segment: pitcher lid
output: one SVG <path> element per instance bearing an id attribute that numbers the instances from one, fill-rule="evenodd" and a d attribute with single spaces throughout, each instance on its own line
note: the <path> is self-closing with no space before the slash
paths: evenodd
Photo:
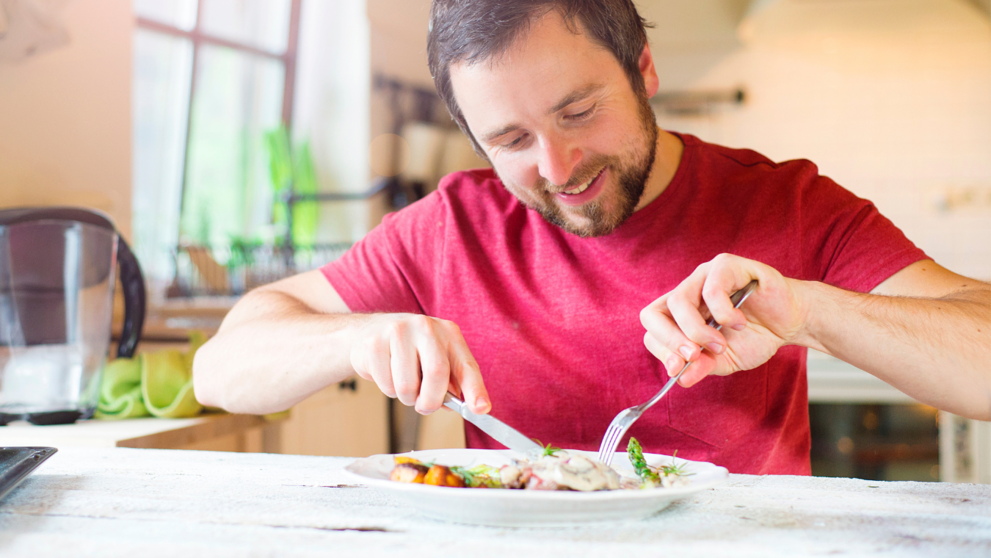
<path id="1" fill-rule="evenodd" d="M 76 207 L 52 206 L 54 207 L 24 207 L 0 209 L 0 226 L 7 226 L 21 223 L 46 220 L 74 221 L 102 227 L 116 232 L 116 227 L 108 215 L 98 210 Z"/>

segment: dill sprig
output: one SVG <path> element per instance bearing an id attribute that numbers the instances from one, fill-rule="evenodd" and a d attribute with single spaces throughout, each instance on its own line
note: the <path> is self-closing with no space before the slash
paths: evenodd
<path id="1" fill-rule="evenodd" d="M 687 466 L 687 462 L 677 463 L 675 459 L 677 454 L 677 449 L 672 456 L 672 463 L 669 465 L 665 465 L 658 468 L 666 476 L 690 476 L 695 473 L 688 473 L 685 468 Z"/>

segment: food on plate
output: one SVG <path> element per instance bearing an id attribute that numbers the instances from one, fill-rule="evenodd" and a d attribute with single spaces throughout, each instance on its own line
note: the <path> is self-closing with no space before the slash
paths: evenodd
<path id="1" fill-rule="evenodd" d="M 423 480 L 423 483 L 429 485 L 456 487 L 465 487 L 464 478 L 445 466 L 441 465 L 433 464 L 429 468 Z"/>
<path id="2" fill-rule="evenodd" d="M 625 489 L 664 488 L 684 486 L 689 483 L 684 463 L 653 467 L 646 463 L 641 446 L 635 438 L 631 438 L 627 451 L 637 476 L 633 476 L 578 454 L 570 454 L 563 450 L 548 445 L 541 456 L 533 461 L 526 459 L 515 459 L 510 463 L 498 468 L 484 464 L 472 467 L 448 466 L 432 463 L 425 463 L 408 456 L 394 456 L 395 465 L 389 479 L 400 482 L 452 487 L 588 491 Z"/>
<path id="3" fill-rule="evenodd" d="M 397 457 L 395 465 L 390 475 L 390 480 L 401 482 L 414 483 L 423 483 L 425 479 L 429 467 L 415 460 L 404 459 L 400 461 L 401 457 Z"/>
<path id="4" fill-rule="evenodd" d="M 648 465 L 643 455 L 642 448 L 637 440 L 631 437 L 627 448 L 629 459 L 644 488 L 650 488 L 659 486 L 664 488 L 681 486 L 685 486 L 689 483 L 687 478 L 690 474 L 685 472 L 683 464 L 675 464 L 676 450 L 672 458 L 672 464 L 655 468 Z"/>

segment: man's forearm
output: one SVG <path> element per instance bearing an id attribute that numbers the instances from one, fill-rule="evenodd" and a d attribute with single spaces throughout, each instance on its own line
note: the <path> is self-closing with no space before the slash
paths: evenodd
<path id="1" fill-rule="evenodd" d="M 983 420 L 991 420 L 991 287 L 972 289 L 936 299 L 882 296 L 849 292 L 819 283 L 801 283 L 809 304 L 810 323 L 799 343 L 826 352 L 875 375 L 920 401 L 960 415 Z"/>
<path id="2" fill-rule="evenodd" d="M 344 379 L 353 373 L 349 358 L 350 329 L 361 322 L 362 315 L 318 313 L 291 296 L 275 291 L 255 291 L 245 296 L 226 317 L 217 335 L 197 352 L 194 363 L 194 386 L 197 397 L 202 403 L 235 412 L 259 414 L 284 410 L 326 386 Z"/>

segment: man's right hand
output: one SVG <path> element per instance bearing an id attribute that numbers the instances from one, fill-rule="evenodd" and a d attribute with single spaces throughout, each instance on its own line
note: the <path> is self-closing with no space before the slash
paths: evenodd
<path id="1" fill-rule="evenodd" d="M 374 314 L 364 316 L 365 323 L 355 332 L 357 339 L 351 346 L 350 361 L 355 372 L 363 378 L 375 382 L 385 395 L 399 399 L 405 405 L 413 406 L 420 414 L 429 414 L 441 408 L 446 391 L 461 396 L 473 412 L 481 415 L 490 411 L 491 405 L 477 364 L 456 324 L 450 321 L 416 314 Z"/>
<path id="2" fill-rule="evenodd" d="M 449 321 L 415 314 L 353 314 L 319 269 L 313 270 L 255 289 L 243 297 L 226 316 L 217 335 L 197 351 L 193 366 L 194 388 L 201 403 L 239 413 L 263 414 L 286 410 L 312 394 L 356 374 L 375 382 L 382 392 L 427 415 L 441 407 L 446 391 L 461 395 L 473 413 L 487 413 L 491 406 L 479 369 L 457 325 Z"/>

